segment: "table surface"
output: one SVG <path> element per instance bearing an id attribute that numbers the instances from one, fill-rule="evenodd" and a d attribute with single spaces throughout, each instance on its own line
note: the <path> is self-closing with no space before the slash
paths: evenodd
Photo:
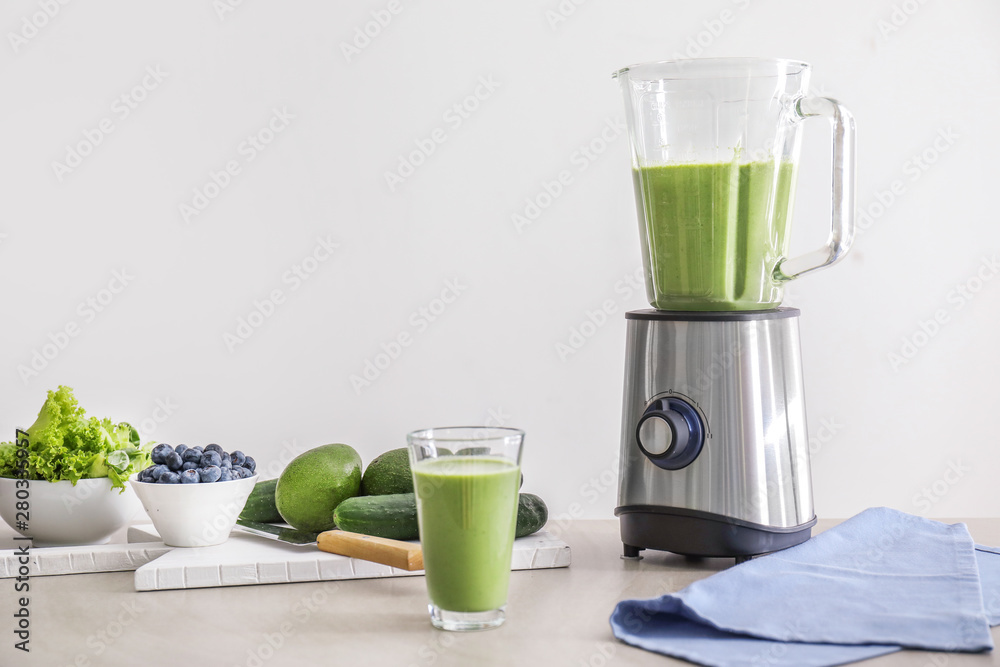
<path id="1" fill-rule="evenodd" d="M 569 568 L 512 572 L 506 623 L 498 629 L 474 633 L 446 633 L 431 628 L 427 616 L 423 577 L 135 592 L 132 572 L 40 577 L 30 580 L 31 654 L 14 649 L 12 614 L 16 604 L 12 580 L 1 580 L 3 608 L 0 612 L 0 665 L 37 665 L 47 667 L 70 665 L 240 665 L 248 667 L 321 664 L 409 667 L 460 665 L 557 665 L 597 667 L 608 665 L 689 665 L 619 643 L 611 634 L 607 617 L 621 599 L 652 597 L 676 590 L 733 564 L 732 559 L 687 560 L 676 555 L 646 551 L 641 562 L 621 560 L 617 520 L 578 520 L 568 525 L 561 536 L 572 546 L 573 562 Z M 862 663 L 874 667 L 946 665 L 950 667 L 1000 665 L 1000 650 L 990 654 L 938 654 L 904 651 Z M 966 521 L 976 542 L 1000 546 L 1000 519 L 975 519 Z M 0 547 L 11 548 L 13 532 L 1 526 Z M 820 521 L 817 532 L 838 522 Z M 993 631 L 994 640 L 1000 646 L 1000 626 Z"/>

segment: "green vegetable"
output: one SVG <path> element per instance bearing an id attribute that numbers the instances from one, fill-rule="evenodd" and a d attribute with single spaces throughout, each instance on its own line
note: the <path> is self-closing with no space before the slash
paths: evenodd
<path id="1" fill-rule="evenodd" d="M 341 530 L 392 539 L 410 540 L 418 537 L 417 507 L 414 493 L 399 493 L 356 497 L 347 499 L 338 505 L 333 514 L 336 525 Z"/>
<path id="2" fill-rule="evenodd" d="M 413 479 L 409 459 L 408 449 L 404 447 L 385 452 L 370 462 L 364 473 L 361 484 L 360 495 L 383 495 L 409 493 L 414 491 Z M 451 455 L 451 451 L 444 448 L 438 448 L 438 456 Z"/>
<path id="3" fill-rule="evenodd" d="M 385 452 L 370 462 L 362 478 L 360 493 L 364 495 L 382 495 L 412 493 L 414 489 L 407 448 L 400 448 Z"/>
<path id="4" fill-rule="evenodd" d="M 405 540 L 417 539 L 419 534 L 415 493 L 404 493 L 373 496 L 359 496 L 346 499 L 337 506 L 333 513 L 337 527 L 342 530 L 380 537 Z M 547 508 L 543 500 L 534 494 L 522 493 L 519 497 L 515 537 L 522 537 L 535 533 L 543 527 L 547 520 Z"/>
<path id="5" fill-rule="evenodd" d="M 313 532 L 321 532 L 335 528 L 333 517 L 334 509 L 345 499 L 358 495 L 362 476 L 360 455 L 353 448 L 345 444 L 339 443 L 320 446 L 304 452 L 291 461 L 280 474 L 275 491 L 276 507 L 285 521 L 296 529 Z"/>
<path id="6" fill-rule="evenodd" d="M 258 481 L 249 496 L 239 518 L 254 521 L 268 523 L 279 523 L 284 521 L 277 509 L 275 497 L 276 491 L 277 479 Z"/>
<path id="7" fill-rule="evenodd" d="M 524 537 L 540 530 L 546 524 L 548 516 L 547 506 L 539 496 L 528 493 L 520 493 L 519 498 L 515 536 L 517 538 Z"/>
<path id="8" fill-rule="evenodd" d="M 35 422 L 27 430 L 29 444 L 27 474 L 28 479 L 54 481 L 70 480 L 74 485 L 82 478 L 110 477 L 113 487 L 124 491 L 124 484 L 128 477 L 149 464 L 149 452 L 141 446 L 137 430 L 127 422 L 115 423 L 110 420 L 87 417 L 84 410 L 79 406 L 71 388 L 60 385 L 57 390 L 49 392 Z M 0 446 L 0 477 L 18 477 L 17 444 L 5 443 Z"/>

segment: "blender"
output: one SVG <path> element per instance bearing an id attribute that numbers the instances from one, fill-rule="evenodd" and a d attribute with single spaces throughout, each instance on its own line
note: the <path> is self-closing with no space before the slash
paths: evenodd
<path id="1" fill-rule="evenodd" d="M 842 260 L 854 237 L 854 120 L 836 100 L 808 94 L 809 64 L 789 60 L 730 58 L 666 61 L 626 67 L 615 73 L 624 97 L 647 297 L 652 309 L 628 312 L 617 517 L 626 558 L 637 558 L 644 548 L 692 556 L 748 558 L 807 541 L 815 524 L 798 326 L 799 310 L 780 306 L 785 282 Z M 803 120 L 812 117 L 827 118 L 832 126 L 832 203 L 830 235 L 824 248 L 789 259 L 789 233 Z"/>

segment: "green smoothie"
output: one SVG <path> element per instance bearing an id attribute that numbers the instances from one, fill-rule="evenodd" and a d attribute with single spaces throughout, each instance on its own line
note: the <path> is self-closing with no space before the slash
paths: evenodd
<path id="1" fill-rule="evenodd" d="M 739 163 L 667 164 L 633 170 L 648 291 L 656 308 L 668 310 L 737 310 L 769 308 L 781 301 L 781 285 L 773 279 L 773 272 L 779 261 L 787 255 L 788 241 L 786 226 L 791 209 L 795 182 L 795 166 L 789 161 Z"/>
<path id="2" fill-rule="evenodd" d="M 494 610 L 506 604 L 518 500 L 519 468 L 513 461 L 491 456 L 446 456 L 417 462 L 413 467 L 418 510 L 418 520 L 428 591 L 431 602 L 444 610 L 456 612 L 480 612 Z"/>

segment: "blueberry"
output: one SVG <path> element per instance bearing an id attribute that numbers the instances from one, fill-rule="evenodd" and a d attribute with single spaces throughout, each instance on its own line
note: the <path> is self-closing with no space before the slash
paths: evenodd
<path id="1" fill-rule="evenodd" d="M 157 483 L 162 484 L 177 484 L 181 482 L 181 476 L 176 472 L 170 471 L 168 470 L 161 475 L 157 481 Z"/>
<path id="2" fill-rule="evenodd" d="M 252 456 L 246 456 L 243 465 L 246 469 L 250 470 L 252 473 L 255 472 L 256 467 L 256 463 Z"/>
<path id="3" fill-rule="evenodd" d="M 149 478 L 153 481 L 158 481 L 163 473 L 169 472 L 169 468 L 164 464 L 159 464 L 152 467 L 149 474 Z"/>
<path id="4" fill-rule="evenodd" d="M 234 479 L 242 479 L 251 476 L 248 470 L 247 470 L 241 466 L 234 466 L 232 469 L 232 475 Z"/>
<path id="5" fill-rule="evenodd" d="M 231 481 L 234 479 L 231 468 L 222 468 L 221 471 L 220 478 L 217 480 L 220 482 Z"/>
<path id="6" fill-rule="evenodd" d="M 224 453 L 222 447 L 217 444 L 208 444 L 204 449 L 204 451 L 208 451 L 213 450 L 218 452 L 221 457 Z"/>
<path id="7" fill-rule="evenodd" d="M 234 467 L 243 465 L 245 461 L 245 455 L 241 450 L 236 450 L 231 453 L 230 457 Z"/>
<path id="8" fill-rule="evenodd" d="M 192 461 L 185 461 L 182 467 L 182 471 L 185 471 L 199 468 L 199 463 Z"/>
<path id="9" fill-rule="evenodd" d="M 159 464 L 165 463 L 166 458 L 169 453 L 173 452 L 173 448 L 167 444 L 159 444 L 154 447 L 151 453 L 151 458 L 154 464 Z"/>
<path id="10" fill-rule="evenodd" d="M 202 453 L 196 448 L 187 448 L 183 453 L 182 457 L 184 462 L 190 462 L 199 463 L 201 459 Z"/>
<path id="11" fill-rule="evenodd" d="M 222 469 L 232 469 L 232 462 L 230 457 L 226 456 L 227 457 L 222 457 L 221 464 Z"/>
<path id="12" fill-rule="evenodd" d="M 172 452 L 167 455 L 165 462 L 168 467 L 173 471 L 180 471 L 183 465 L 183 460 L 180 454 L 177 454 L 176 452 Z"/>
<path id="13" fill-rule="evenodd" d="M 219 453 L 212 450 L 206 450 L 201 457 L 200 463 L 199 467 L 220 466 L 222 459 Z"/>
<path id="14" fill-rule="evenodd" d="M 180 482 L 183 484 L 200 483 L 200 476 L 196 470 L 192 469 L 184 470 L 180 475 Z"/>
<path id="15" fill-rule="evenodd" d="M 204 468 L 199 468 L 197 471 L 200 477 L 201 482 L 208 483 L 219 481 L 222 474 L 222 469 L 217 466 L 212 466 Z"/>
<path id="16" fill-rule="evenodd" d="M 175 446 L 174 451 L 179 454 L 183 455 L 184 452 L 188 449 L 187 445 L 183 444 L 178 444 L 180 445 Z"/>

